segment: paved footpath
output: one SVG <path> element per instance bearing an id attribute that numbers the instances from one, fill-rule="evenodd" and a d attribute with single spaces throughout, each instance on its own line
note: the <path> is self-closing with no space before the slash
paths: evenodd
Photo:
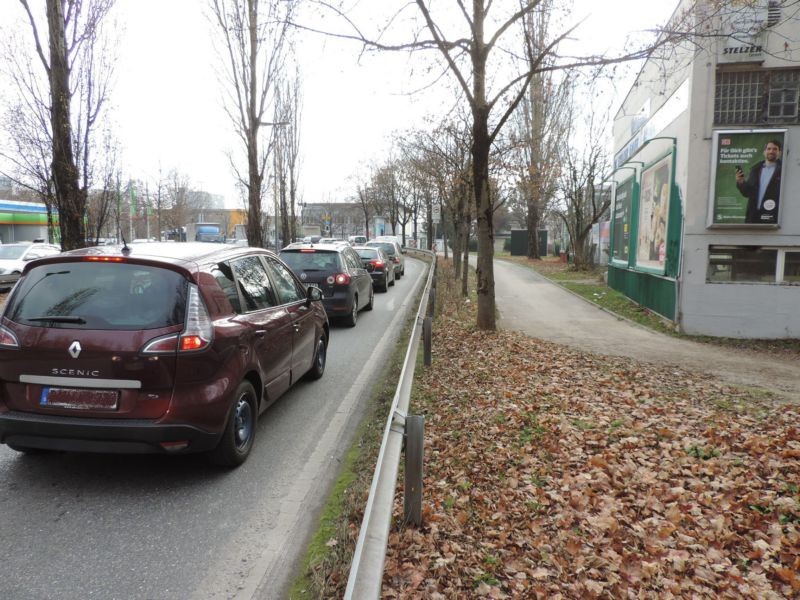
<path id="1" fill-rule="evenodd" d="M 714 374 L 727 383 L 764 388 L 800 401 L 800 361 L 765 354 L 717 347 L 654 332 L 608 313 L 589 302 L 575 295 L 526 267 L 499 260 L 494 262 L 497 307 L 500 315 L 498 326 L 503 329 L 520 331 L 534 337 L 579 348 L 594 353 L 628 357 L 662 366 L 674 365 L 687 370 Z"/>

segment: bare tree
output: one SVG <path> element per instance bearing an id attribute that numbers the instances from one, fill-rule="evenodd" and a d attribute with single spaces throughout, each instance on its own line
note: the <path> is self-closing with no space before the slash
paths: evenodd
<path id="1" fill-rule="evenodd" d="M 209 0 L 212 17 L 221 34 L 226 88 L 225 109 L 234 127 L 246 159 L 247 169 L 243 172 L 231 158 L 232 166 L 239 182 L 246 191 L 248 216 L 247 227 L 248 243 L 253 246 L 264 246 L 262 206 L 263 184 L 271 145 L 262 146 L 260 133 L 264 116 L 274 104 L 276 88 L 284 63 L 289 31 L 289 23 L 298 4 L 297 0 L 261 3 L 257 0 Z"/>
<path id="2" fill-rule="evenodd" d="M 555 210 L 566 227 L 570 237 L 570 244 L 576 270 L 582 270 L 589 268 L 593 265 L 592 250 L 590 243 L 592 226 L 600 220 L 608 210 L 611 202 L 611 196 L 609 186 L 603 186 L 602 181 L 608 172 L 609 163 L 604 134 L 607 124 L 608 112 L 586 113 L 585 132 L 578 133 L 578 127 L 574 125 L 571 129 L 571 142 L 561 153 L 561 169 L 558 184 L 559 207 Z"/>
<path id="3" fill-rule="evenodd" d="M 442 227 L 445 231 L 452 232 L 454 273 L 458 279 L 462 276 L 461 262 L 471 227 L 470 208 L 472 197 L 470 170 L 471 159 L 470 150 L 470 128 L 466 121 L 453 120 L 442 123 L 429 132 L 419 131 L 405 141 L 402 147 L 407 156 L 411 156 L 418 174 L 422 176 L 421 180 L 434 189 L 442 209 L 443 220 Z M 448 250 L 445 244 L 446 255 Z"/>
<path id="4" fill-rule="evenodd" d="M 524 214 L 528 240 L 527 257 L 533 259 L 540 258 L 538 234 L 542 218 L 548 203 L 554 196 L 560 167 L 559 151 L 566 143 L 569 109 L 568 99 L 569 89 L 568 76 L 558 81 L 553 71 L 537 71 L 532 76 L 526 95 L 522 100 L 512 120 L 512 142 L 518 150 L 517 175 L 517 188 L 524 203 Z M 523 20 L 527 57 L 532 58 L 540 56 L 547 42 L 554 0 L 543 0 L 542 10 L 527 14 Z M 555 58 L 551 56 L 542 60 L 543 64 L 553 64 Z"/>
<path id="5" fill-rule="evenodd" d="M 360 182 L 356 184 L 356 202 L 360 209 L 363 216 L 364 231 L 367 238 L 369 238 L 369 229 L 370 219 L 375 215 L 375 204 L 372 190 L 368 184 L 364 182 Z"/>
<path id="6" fill-rule="evenodd" d="M 102 141 L 101 155 L 102 161 L 98 167 L 100 184 L 99 188 L 89 192 L 87 199 L 87 225 L 92 239 L 96 244 L 100 237 L 105 237 L 104 232 L 108 232 L 109 221 L 116 212 L 118 195 L 116 183 L 119 176 L 119 148 L 110 131 L 106 131 Z"/>
<path id="7" fill-rule="evenodd" d="M 38 84 L 39 77 L 26 66 L 17 70 L 14 78 L 21 94 L 32 91 L 37 95 L 29 106 L 36 111 L 35 119 L 41 119 L 43 108 L 47 114 L 46 131 L 38 139 L 43 140 L 50 138 L 49 155 L 52 198 L 58 211 L 62 248 L 69 249 L 85 246 L 85 218 L 88 190 L 92 181 L 91 166 L 92 134 L 107 97 L 112 62 L 103 42 L 101 26 L 113 5 L 113 0 L 88 0 L 84 2 L 65 2 L 61 0 L 47 0 L 45 4 L 47 51 L 42 47 L 42 17 L 31 9 L 27 0 L 19 0 L 29 20 L 37 55 L 47 79 L 47 93 Z"/>
<path id="8" fill-rule="evenodd" d="M 293 241 L 296 236 L 295 205 L 297 198 L 297 187 L 299 171 L 300 129 L 300 112 L 301 98 L 299 73 L 296 69 L 293 79 L 283 79 L 278 85 L 273 123 L 275 127 L 274 146 L 274 175 L 276 179 L 276 190 L 278 194 L 278 209 L 281 226 L 281 236 L 285 244 Z"/>
<path id="9" fill-rule="evenodd" d="M 192 215 L 191 204 L 189 198 L 189 180 L 188 176 L 176 170 L 173 170 L 168 173 L 166 184 L 167 201 L 170 206 L 169 216 L 171 229 L 178 229 L 187 225 Z"/>
<path id="10" fill-rule="evenodd" d="M 538 48 L 523 43 L 525 22 L 531 15 L 552 8 L 543 0 L 475 0 L 471 2 L 437 3 L 427 0 L 416 0 L 406 4 L 391 16 L 386 26 L 378 34 L 365 34 L 354 25 L 353 35 L 340 35 L 357 40 L 369 48 L 384 50 L 436 50 L 444 63 L 445 68 L 456 80 L 471 113 L 472 147 L 472 185 L 476 201 L 478 251 L 477 266 L 477 286 L 478 300 L 477 325 L 480 330 L 495 330 L 496 322 L 493 265 L 494 247 L 493 216 L 495 208 L 490 189 L 490 155 L 495 141 L 509 119 L 525 96 L 536 73 L 581 67 L 600 66 L 649 57 L 658 48 L 689 35 L 697 23 L 692 9 L 683 12 L 668 25 L 673 35 L 663 35 L 639 48 L 613 56 L 561 56 L 558 51 L 562 42 L 571 36 L 578 24 L 558 28 L 551 32 Z M 403 12 L 414 9 L 422 24 L 409 32 L 409 22 L 414 28 L 414 16 Z M 318 1 L 344 17 L 342 11 L 323 0 Z M 390 36 L 405 26 L 396 42 Z M 567 2 L 557 2 L 557 9 L 566 10 Z"/>

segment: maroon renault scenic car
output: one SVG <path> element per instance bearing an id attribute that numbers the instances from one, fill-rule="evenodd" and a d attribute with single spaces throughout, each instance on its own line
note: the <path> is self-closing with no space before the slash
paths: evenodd
<path id="1" fill-rule="evenodd" d="M 257 416 L 301 377 L 316 378 L 323 376 L 330 330 L 318 288 L 306 288 L 277 256 L 268 250 L 203 243 L 153 243 L 130 246 L 104 246 L 76 250 L 29 263 L 8 299 L 0 320 L 0 441 L 21 452 L 49 450 L 124 453 L 208 451 L 216 463 L 233 466 L 243 463 L 253 446 Z"/>

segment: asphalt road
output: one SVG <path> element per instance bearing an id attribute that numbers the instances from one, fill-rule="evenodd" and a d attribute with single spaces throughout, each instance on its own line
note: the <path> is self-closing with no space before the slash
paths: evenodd
<path id="1" fill-rule="evenodd" d="M 202 457 L 99 455 L 62 453 L 34 456 L 21 455 L 0 444 L 0 597 L 17 600 L 68 599 L 144 599 L 283 598 L 291 582 L 366 403 L 379 364 L 392 352 L 423 279 L 425 267 L 421 261 L 406 259 L 406 276 L 386 293 L 375 294 L 375 310 L 361 313 L 354 329 L 333 322 L 327 369 L 321 381 L 299 384 L 277 402 L 260 418 L 254 450 L 245 465 L 229 471 L 210 466 Z"/>

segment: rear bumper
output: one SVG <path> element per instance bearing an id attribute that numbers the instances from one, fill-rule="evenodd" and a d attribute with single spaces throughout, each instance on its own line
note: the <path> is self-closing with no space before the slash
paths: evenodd
<path id="1" fill-rule="evenodd" d="M 388 274 L 383 271 L 378 272 L 372 272 L 370 273 L 373 283 L 379 284 L 383 284 L 384 281 L 388 281 Z"/>
<path id="2" fill-rule="evenodd" d="M 323 303 L 327 316 L 330 317 L 345 316 L 351 314 L 353 298 L 349 293 L 334 293 L 333 297 L 323 297 Z"/>
<path id="3" fill-rule="evenodd" d="M 14 411 L 0 413 L 0 442 L 23 447 L 82 452 L 139 454 L 144 453 L 182 453 L 206 451 L 215 448 L 221 435 L 184 424 L 160 424 L 144 420 L 101 419 L 45 415 Z M 188 446 L 182 447 L 182 442 L 188 442 Z"/>

